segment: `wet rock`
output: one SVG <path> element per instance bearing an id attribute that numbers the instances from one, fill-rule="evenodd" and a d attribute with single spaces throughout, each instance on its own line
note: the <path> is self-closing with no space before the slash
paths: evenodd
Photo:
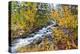
<path id="1" fill-rule="evenodd" d="M 42 38 L 38 37 L 38 38 L 33 40 L 33 44 L 40 44 L 42 42 Z"/>

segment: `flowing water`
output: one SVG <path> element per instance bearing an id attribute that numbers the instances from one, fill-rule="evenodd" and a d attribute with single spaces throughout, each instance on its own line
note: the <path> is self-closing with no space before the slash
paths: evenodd
<path id="1" fill-rule="evenodd" d="M 29 34 L 33 36 L 29 37 L 27 37 L 23 39 L 22 38 L 16 39 L 14 43 L 12 43 L 11 50 L 12 52 L 16 52 L 17 48 L 26 46 L 27 45 L 32 44 L 30 43 L 36 44 L 36 42 L 41 41 L 47 36 L 51 37 L 50 36 L 52 32 L 52 29 L 51 28 L 55 29 L 54 28 L 56 27 L 54 27 L 56 24 L 56 22 L 52 21 L 52 24 L 47 26 L 48 27 L 44 27 L 37 32 L 35 33 Z"/>

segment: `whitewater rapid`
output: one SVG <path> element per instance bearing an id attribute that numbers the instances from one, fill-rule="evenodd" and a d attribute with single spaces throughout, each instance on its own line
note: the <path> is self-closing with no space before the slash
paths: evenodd
<path id="1" fill-rule="evenodd" d="M 32 37 L 28 37 L 23 39 L 21 38 L 15 40 L 16 42 L 12 44 L 11 49 L 12 52 L 16 52 L 17 50 L 17 48 L 22 47 L 23 47 L 32 43 L 34 43 L 35 45 L 36 41 L 38 41 L 40 38 L 41 40 L 45 38 L 45 36 L 50 35 L 51 35 L 52 31 L 52 29 L 56 28 L 53 26 L 56 25 L 56 22 L 52 21 L 52 24 L 47 26 L 48 27 L 44 27 L 37 32 L 35 33 L 37 34 L 32 33 L 31 35 L 34 35 Z"/>

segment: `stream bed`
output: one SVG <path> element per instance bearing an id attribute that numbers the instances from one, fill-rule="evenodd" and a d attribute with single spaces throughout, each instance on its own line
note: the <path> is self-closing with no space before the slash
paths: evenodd
<path id="1" fill-rule="evenodd" d="M 46 37 L 48 37 L 49 41 L 53 40 L 52 39 L 51 35 L 52 33 L 52 29 L 54 29 L 56 24 L 56 22 L 52 21 L 52 24 L 47 26 L 48 27 L 44 27 L 37 32 L 35 33 L 29 34 L 32 35 L 31 37 L 21 38 L 15 40 L 13 44 L 12 42 L 11 51 L 12 53 L 13 51 L 13 53 L 17 51 L 17 48 L 23 47 L 30 44 L 37 44 L 38 42 L 38 44 Z"/>

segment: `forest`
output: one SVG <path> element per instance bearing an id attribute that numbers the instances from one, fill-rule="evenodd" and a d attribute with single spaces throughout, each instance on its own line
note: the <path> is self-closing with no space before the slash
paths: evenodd
<path id="1" fill-rule="evenodd" d="M 9 47 L 13 47 L 14 45 L 14 48 L 12 49 L 16 48 L 16 51 L 14 52 L 28 52 L 41 51 L 45 51 L 60 50 L 76 49 L 78 48 L 78 7 L 77 5 L 67 4 L 59 4 L 47 3 L 31 2 L 27 2 L 21 1 L 23 2 L 17 1 L 12 1 L 8 3 L 12 4 L 10 6 L 11 11 L 10 12 L 11 19 L 10 17 L 11 25 L 10 23 L 11 28 L 10 29 L 11 33 L 10 37 L 11 35 L 11 46 Z M 18 47 L 21 46 L 22 41 L 20 44 L 19 42 L 20 45 L 16 44 L 15 45 L 16 40 L 19 40 L 20 38 L 21 41 L 25 39 L 25 41 L 23 41 L 23 42 L 27 43 L 25 44 L 23 43 L 23 46 L 22 47 Z M 31 44 L 26 44 L 28 43 L 27 40 L 28 42 L 28 38 L 29 38 L 31 42 L 29 42 Z M 50 27 L 50 25 L 52 25 L 54 26 Z M 17 49 L 15 46 L 18 46 Z M 48 33 L 49 31 L 50 33 L 50 34 Z M 44 38 L 41 37 L 44 36 Z M 53 21 L 54 23 L 52 23 Z M 54 25 L 52 24 L 56 24 Z M 13 51 L 15 50 L 11 50 Z M 37 38 L 34 38 L 35 37 Z M 33 39 L 30 39 L 31 38 Z"/>

